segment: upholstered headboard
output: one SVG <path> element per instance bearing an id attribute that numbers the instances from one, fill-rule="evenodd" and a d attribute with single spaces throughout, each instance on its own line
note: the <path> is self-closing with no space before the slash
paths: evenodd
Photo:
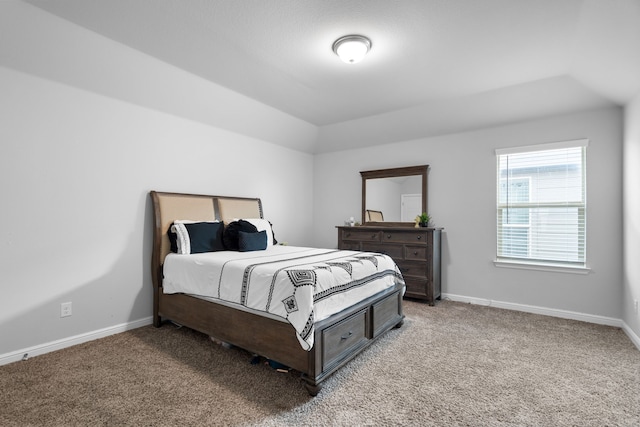
<path id="1" fill-rule="evenodd" d="M 162 276 L 162 265 L 165 257 L 170 251 L 170 244 L 167 231 L 174 220 L 210 221 L 219 220 L 228 223 L 237 218 L 264 218 L 260 198 L 251 198 L 171 193 L 150 191 L 154 209 L 154 229 L 152 263 L 152 273 L 155 290 L 161 286 Z"/>

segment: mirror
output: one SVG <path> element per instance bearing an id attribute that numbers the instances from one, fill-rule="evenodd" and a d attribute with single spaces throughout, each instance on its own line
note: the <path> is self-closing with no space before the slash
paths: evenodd
<path id="1" fill-rule="evenodd" d="M 362 181 L 362 225 L 388 226 L 413 226 L 415 216 L 423 212 L 428 212 L 427 193 L 427 177 L 428 165 L 366 171 L 361 171 Z"/>

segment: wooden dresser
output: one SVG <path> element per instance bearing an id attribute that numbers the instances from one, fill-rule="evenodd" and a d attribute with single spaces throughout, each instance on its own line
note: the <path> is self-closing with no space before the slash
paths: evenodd
<path id="1" fill-rule="evenodd" d="M 406 282 L 406 297 L 426 300 L 430 305 L 434 305 L 435 301 L 441 294 L 441 277 L 440 273 L 441 255 L 441 228 L 384 227 L 368 226 L 360 226 L 354 227 L 338 226 L 338 248 L 345 250 L 355 250 L 384 253 L 392 257 L 400 269 Z"/>

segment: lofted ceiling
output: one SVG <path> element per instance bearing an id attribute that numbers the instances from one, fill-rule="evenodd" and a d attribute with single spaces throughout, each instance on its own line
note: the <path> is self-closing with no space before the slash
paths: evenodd
<path id="1" fill-rule="evenodd" d="M 640 90 L 640 0 L 268 0 L 24 0 L 34 6 L 316 126 L 319 134 L 314 153 L 473 129 L 578 110 L 625 104 Z M 332 53 L 331 44 L 340 36 L 356 33 L 370 37 L 373 48 L 360 64 L 344 64 Z"/>

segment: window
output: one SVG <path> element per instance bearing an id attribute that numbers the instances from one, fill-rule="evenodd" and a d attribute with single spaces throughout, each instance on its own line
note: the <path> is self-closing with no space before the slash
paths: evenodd
<path id="1" fill-rule="evenodd" d="M 585 267 L 586 231 L 586 179 L 585 164 L 587 140 L 571 141 L 510 149 L 497 149 L 497 261 L 573 267 Z"/>

